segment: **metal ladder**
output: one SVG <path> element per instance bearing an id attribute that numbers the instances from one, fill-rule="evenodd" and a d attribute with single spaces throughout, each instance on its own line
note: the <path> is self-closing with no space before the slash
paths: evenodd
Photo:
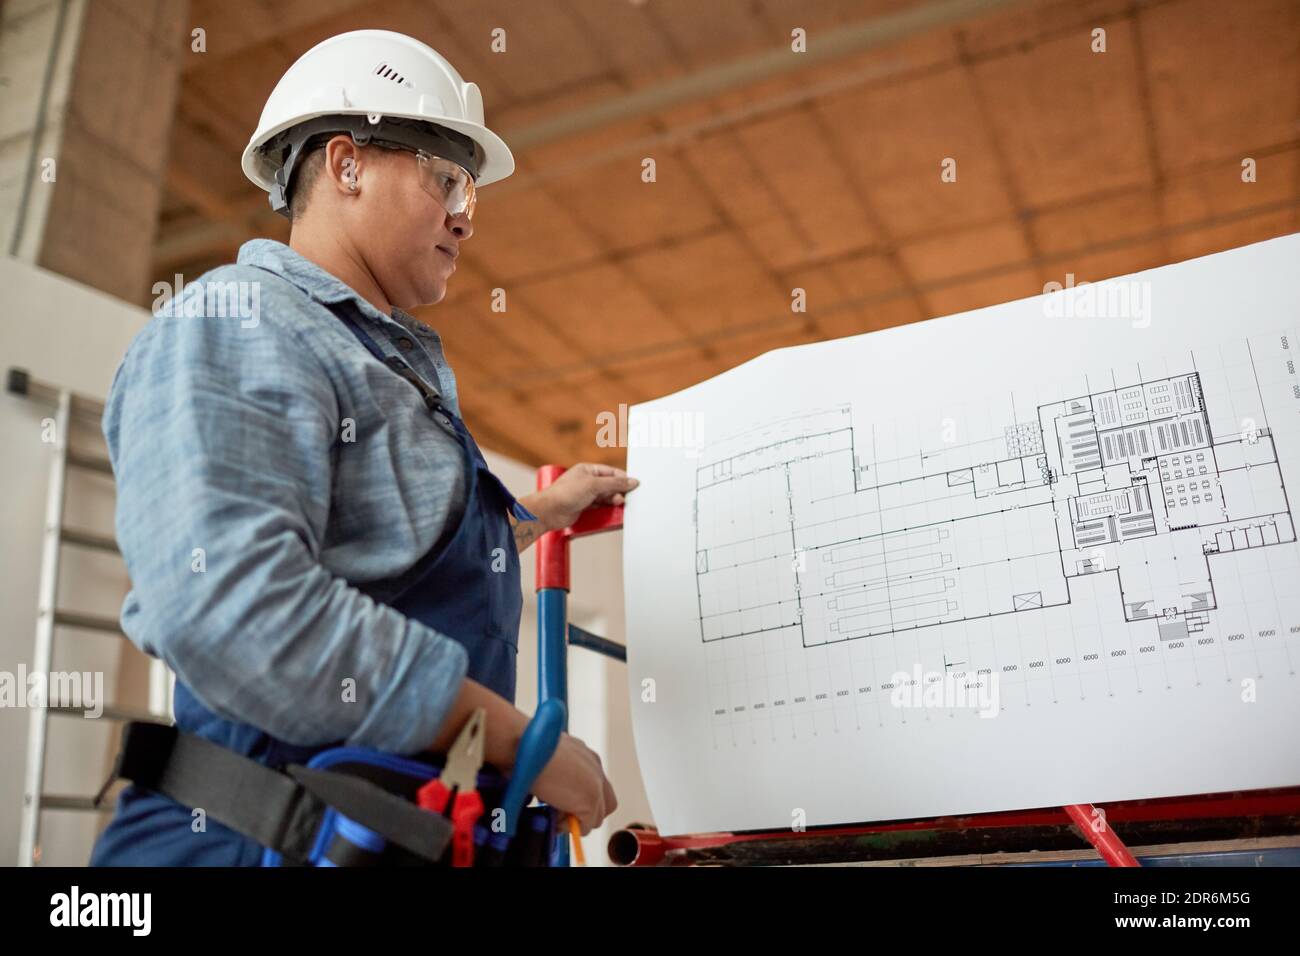
<path id="1" fill-rule="evenodd" d="M 62 627 L 125 636 L 117 618 L 62 610 L 56 607 L 62 548 L 68 546 L 120 555 L 114 536 L 63 526 L 68 470 L 102 474 L 113 480 L 112 466 L 106 458 L 72 449 L 69 430 L 75 417 L 99 422 L 105 408 L 101 402 L 31 379 L 25 370 L 10 368 L 7 377 L 8 392 L 52 405 L 56 409 L 54 450 L 46 501 L 32 670 L 48 677 L 52 666 L 56 631 Z M 44 776 L 50 716 L 87 719 L 79 707 L 51 705 L 48 693 L 30 713 L 19 846 L 18 866 L 32 866 L 40 863 L 40 815 L 47 810 L 102 812 L 113 809 L 110 801 L 96 807 L 94 795 L 54 794 L 44 792 Z M 103 705 L 102 717 L 117 721 L 139 720 L 170 723 L 171 674 L 161 660 L 150 659 L 147 709 Z"/>

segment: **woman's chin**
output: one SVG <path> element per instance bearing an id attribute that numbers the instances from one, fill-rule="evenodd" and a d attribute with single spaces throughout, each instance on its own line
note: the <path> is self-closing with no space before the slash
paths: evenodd
<path id="1" fill-rule="evenodd" d="M 446 294 L 447 288 L 447 280 L 443 277 L 429 277 L 419 288 L 419 305 L 435 305 L 442 301 Z"/>

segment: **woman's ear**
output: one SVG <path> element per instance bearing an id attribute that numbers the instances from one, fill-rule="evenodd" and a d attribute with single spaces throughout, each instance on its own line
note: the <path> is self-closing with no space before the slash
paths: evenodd
<path id="1" fill-rule="evenodd" d="M 325 147 L 325 174 L 338 192 L 348 195 L 356 195 L 361 189 L 360 178 L 361 167 L 360 160 L 360 149 L 352 140 L 350 135 L 339 135 L 330 139 Z"/>

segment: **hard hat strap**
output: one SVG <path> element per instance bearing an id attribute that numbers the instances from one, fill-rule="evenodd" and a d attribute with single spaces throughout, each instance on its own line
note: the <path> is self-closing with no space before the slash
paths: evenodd
<path id="1" fill-rule="evenodd" d="M 288 195 L 294 172 L 304 151 L 322 136 L 348 133 L 357 145 L 365 145 L 373 141 L 418 150 L 450 160 L 463 167 L 476 180 L 483 157 L 482 147 L 464 134 L 424 121 L 381 117 L 374 123 L 365 115 L 336 115 L 316 118 L 297 125 L 273 137 L 263 149 L 270 158 L 280 161 L 269 196 L 270 205 L 275 212 L 289 218 Z"/>

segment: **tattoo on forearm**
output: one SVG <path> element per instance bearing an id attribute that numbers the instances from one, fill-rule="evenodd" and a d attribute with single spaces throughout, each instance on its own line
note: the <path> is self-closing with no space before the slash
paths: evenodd
<path id="1" fill-rule="evenodd" d="M 543 534 L 544 530 L 540 521 L 521 521 L 511 517 L 512 528 L 518 552 L 523 552 Z"/>

